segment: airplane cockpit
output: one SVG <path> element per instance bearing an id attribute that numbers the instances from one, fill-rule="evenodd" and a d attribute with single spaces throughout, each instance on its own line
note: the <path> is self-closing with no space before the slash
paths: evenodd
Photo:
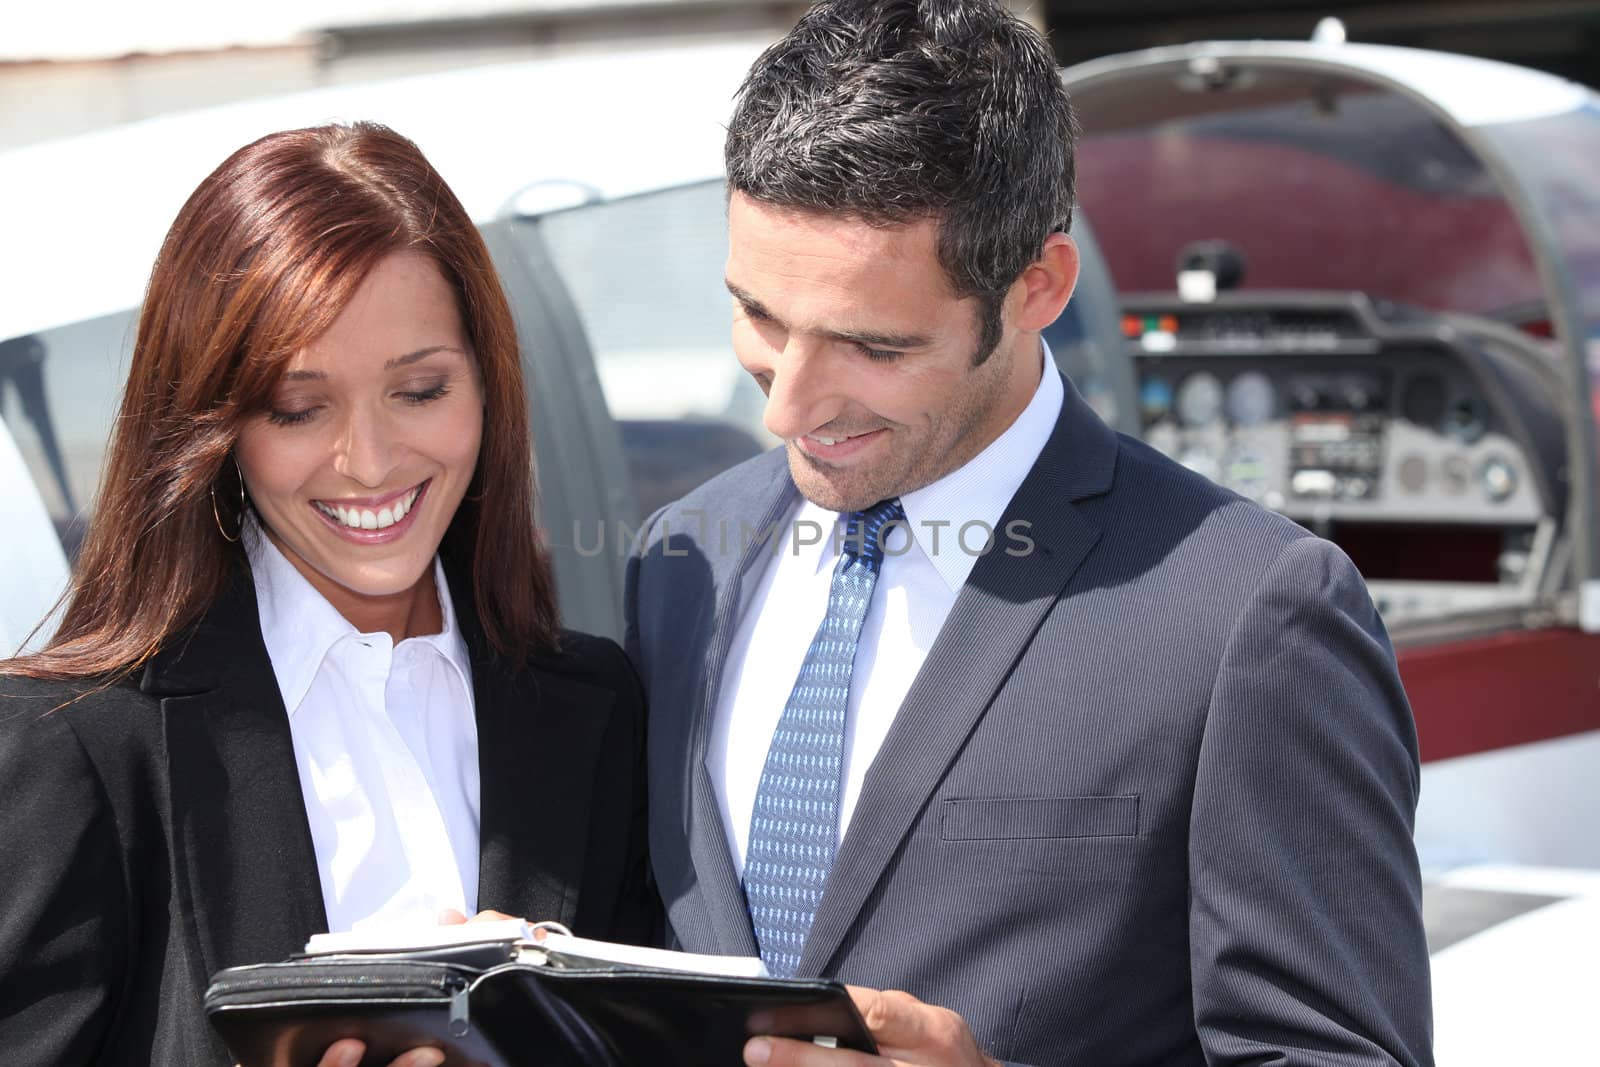
<path id="1" fill-rule="evenodd" d="M 1254 42 L 1184 46 L 1092 61 L 1064 73 L 1084 132 L 1078 148 L 1078 196 L 1120 301 L 1122 342 L 1135 380 L 1138 434 L 1162 453 L 1339 543 L 1361 569 L 1398 644 L 1430 641 L 1578 618 L 1580 592 L 1596 573 L 1591 545 L 1594 480 L 1590 362 L 1600 371 L 1600 113 L 1594 93 L 1553 77 L 1488 61 L 1375 46 Z"/>

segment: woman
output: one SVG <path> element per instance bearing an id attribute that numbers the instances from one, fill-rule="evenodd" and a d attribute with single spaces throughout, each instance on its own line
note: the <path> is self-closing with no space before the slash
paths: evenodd
<path id="1" fill-rule="evenodd" d="M 590 937 L 645 939 L 655 918 L 644 875 L 641 691 L 615 643 L 559 631 L 551 574 L 535 536 L 526 410 L 513 322 L 485 247 L 462 207 L 409 140 L 364 123 L 273 134 L 233 154 L 194 192 L 169 232 L 152 274 L 101 492 L 57 634 L 44 650 L 0 664 L 0 1037 L 8 1063 L 227 1064 L 200 1008 L 209 976 L 227 966 L 286 958 L 313 934 L 485 909 L 562 921 Z"/>

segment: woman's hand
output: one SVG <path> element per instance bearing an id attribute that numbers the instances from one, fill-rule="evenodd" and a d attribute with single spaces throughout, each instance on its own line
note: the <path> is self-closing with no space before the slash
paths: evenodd
<path id="1" fill-rule="evenodd" d="M 438 920 L 440 925 L 456 925 L 471 922 L 493 921 L 517 919 L 517 917 L 492 910 L 480 911 L 469 920 L 463 913 L 454 909 L 444 909 L 439 913 Z"/>
<path id="2" fill-rule="evenodd" d="M 329 1047 L 316 1067 L 358 1067 L 365 1053 L 364 1043 L 354 1039 L 343 1039 Z M 437 1048 L 417 1048 L 408 1051 L 391 1062 L 388 1067 L 438 1067 L 445 1061 L 445 1054 Z M 515 917 L 491 910 L 479 912 L 469 920 L 464 914 L 453 909 L 446 909 L 439 914 L 440 925 L 455 925 L 473 922 L 511 919 Z"/>
<path id="3" fill-rule="evenodd" d="M 365 1052 L 365 1045 L 360 1041 L 352 1039 L 343 1039 L 329 1047 L 316 1067 L 359 1067 Z M 406 1052 L 392 1061 L 388 1067 L 438 1067 L 445 1062 L 445 1053 L 438 1048 L 416 1048 Z"/>

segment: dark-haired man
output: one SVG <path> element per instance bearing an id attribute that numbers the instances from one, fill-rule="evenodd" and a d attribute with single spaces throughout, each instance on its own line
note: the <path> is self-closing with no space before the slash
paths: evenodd
<path id="1" fill-rule="evenodd" d="M 630 573 L 629 644 L 650 693 L 653 860 L 676 942 L 690 951 L 761 954 L 776 973 L 836 976 L 854 984 L 886 1059 L 909 1063 L 1366 1065 L 1431 1063 L 1427 960 L 1411 831 L 1418 775 L 1414 730 L 1387 640 L 1358 575 L 1337 549 L 1106 429 L 1054 368 L 1039 338 L 1073 291 L 1072 118 L 1045 43 L 991 0 L 834 0 L 820 4 L 754 65 L 727 136 L 734 349 L 767 396 L 766 424 L 787 446 L 736 468 L 657 514 Z M 745 1049 L 749 1064 L 861 1064 L 855 1054 L 760 1037 Z"/>

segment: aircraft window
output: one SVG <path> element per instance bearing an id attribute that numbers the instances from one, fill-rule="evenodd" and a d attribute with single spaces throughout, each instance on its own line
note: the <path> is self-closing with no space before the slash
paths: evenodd
<path id="1" fill-rule="evenodd" d="M 607 404 L 620 428 L 641 518 L 725 469 L 779 443 L 762 425 L 765 397 L 736 361 L 730 342 L 731 306 L 723 282 L 727 249 L 725 200 L 722 182 L 714 181 L 551 213 L 538 219 L 539 234 L 578 312 L 592 350 Z M 1117 307 L 1089 235 L 1079 234 L 1086 276 L 1068 309 L 1046 333 L 1058 360 L 1091 404 L 1113 425 L 1123 415 L 1117 393 L 1132 389 L 1117 376 L 1129 374 L 1124 355 L 1115 346 Z"/>
<path id="2" fill-rule="evenodd" d="M 591 347 L 607 405 L 619 425 L 641 518 L 712 476 L 778 443 L 762 426 L 764 396 L 734 358 L 730 340 L 731 305 L 722 281 L 727 251 L 725 202 L 720 180 L 551 213 L 540 220 L 539 233 L 575 305 Z"/>
<path id="3" fill-rule="evenodd" d="M 1198 94 L 1164 74 L 1107 87 L 1085 86 L 1075 96 L 1085 134 L 1078 156 L 1079 198 L 1094 226 L 1119 291 L 1172 291 L 1179 251 L 1199 241 L 1224 240 L 1243 256 L 1243 288 L 1354 291 L 1429 309 L 1487 314 L 1537 301 L 1543 293 L 1529 245 L 1509 205 L 1473 152 L 1433 116 L 1405 97 L 1318 73 L 1262 71 L 1255 87 Z"/>
<path id="4" fill-rule="evenodd" d="M 1596 185 L 1596 175 L 1600 173 L 1600 108 L 1592 102 L 1576 110 L 1555 116 L 1484 127 L 1483 134 L 1495 141 L 1525 176 L 1555 237 L 1585 321 L 1588 366 L 1591 374 L 1591 397 L 1596 419 L 1600 421 L 1600 189 Z"/>
<path id="5" fill-rule="evenodd" d="M 137 311 L 132 310 L 29 335 L 0 340 L 0 410 L 44 502 L 69 557 L 75 557 L 88 518 L 128 361 Z"/>

